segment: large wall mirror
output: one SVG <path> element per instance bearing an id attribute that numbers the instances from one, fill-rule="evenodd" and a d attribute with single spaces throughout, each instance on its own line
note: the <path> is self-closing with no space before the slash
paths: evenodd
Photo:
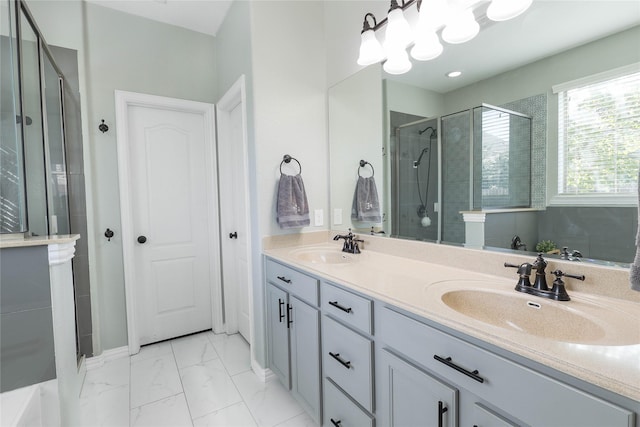
<path id="1" fill-rule="evenodd" d="M 594 261 L 624 267 L 634 259 L 637 226 L 637 175 L 625 198 L 591 201 L 585 197 L 567 200 L 558 194 L 559 95 L 563 84 L 608 73 L 640 72 L 640 8 L 635 1 L 535 1 L 526 13 L 511 21 L 491 24 L 480 16 L 481 32 L 473 41 L 459 45 L 444 45 L 444 53 L 433 61 L 414 61 L 410 72 L 397 76 L 388 75 L 378 63 L 361 70 L 328 89 L 331 187 L 331 227 L 337 230 L 351 228 L 360 233 L 379 232 L 394 237 L 465 246 L 469 239 L 463 212 L 480 213 L 484 218 L 484 249 L 536 251 L 537 244 L 551 240 L 559 250 L 567 246 L 570 259 L 582 262 Z M 352 219 L 356 182 L 362 177 L 374 176 L 381 213 L 380 223 Z M 631 157 L 636 175 L 640 147 Z M 445 76 L 449 71 L 462 71 L 458 79 Z M 370 2 L 362 1 L 363 17 Z"/>

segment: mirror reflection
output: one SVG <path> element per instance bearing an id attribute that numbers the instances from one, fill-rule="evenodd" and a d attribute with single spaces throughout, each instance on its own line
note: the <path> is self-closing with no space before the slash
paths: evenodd
<path id="1" fill-rule="evenodd" d="M 590 141 L 574 142 L 575 136 L 602 126 L 602 119 L 590 115 L 591 130 L 564 112 L 560 117 L 563 97 L 575 86 L 633 74 L 640 70 L 640 10 L 630 2 L 535 2 L 530 11 L 509 25 L 501 24 L 482 29 L 478 38 L 465 47 L 467 60 L 458 57 L 457 46 L 447 45 L 441 58 L 423 63 L 414 61 L 412 72 L 397 77 L 384 73 L 378 63 L 362 70 L 329 89 L 329 134 L 330 140 L 332 229 L 353 228 L 359 232 L 383 231 L 389 236 L 471 246 L 468 217 L 482 222 L 482 248 L 502 250 L 552 251 L 561 256 L 563 247 L 568 247 L 565 256 L 577 261 L 606 260 L 619 264 L 633 261 L 637 223 L 637 147 L 630 143 L 623 156 L 634 158 L 632 185 L 615 187 L 600 175 L 596 184 L 598 194 L 578 197 L 564 189 L 569 180 L 586 181 L 595 175 L 590 167 L 596 161 L 585 154 L 592 148 L 609 146 L 595 134 Z M 375 166 L 379 197 L 382 202 L 382 223 L 352 221 L 349 214 L 353 200 L 358 160 L 363 158 Z M 593 27 L 580 33 L 579 39 L 570 29 L 576 8 L 581 8 L 580 28 Z M 443 70 L 461 69 L 463 73 L 457 82 L 447 79 Z M 634 105 L 615 103 L 618 112 L 630 112 Z M 488 58 L 482 59 L 468 51 L 479 52 Z M 629 172 L 615 175 L 621 182 Z M 640 87 L 626 88 L 637 95 Z M 553 32 L 561 28 L 568 38 Z M 614 165 L 623 163 L 620 157 L 613 160 Z M 526 40 L 538 42 L 530 46 Z"/>

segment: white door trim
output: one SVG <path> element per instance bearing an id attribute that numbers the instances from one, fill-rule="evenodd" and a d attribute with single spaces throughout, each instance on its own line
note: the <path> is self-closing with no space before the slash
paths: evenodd
<path id="1" fill-rule="evenodd" d="M 212 104 L 117 90 L 115 96 L 118 167 L 123 254 L 127 323 L 128 345 L 129 354 L 139 353 L 140 344 L 136 311 L 136 300 L 134 287 L 136 266 L 133 260 L 135 236 L 133 228 L 133 215 L 129 182 L 130 177 L 129 138 L 128 109 L 134 106 L 155 108 L 200 114 L 204 117 L 206 144 L 207 203 L 209 223 L 207 232 L 209 237 L 210 263 L 212 322 L 214 331 L 220 331 L 222 327 L 222 307 L 220 269 L 220 257 L 218 219 L 218 200 L 213 196 L 217 190 L 215 135 L 215 106 Z"/>
<path id="2" fill-rule="evenodd" d="M 243 165 L 243 173 L 247 174 L 244 191 L 247 235 L 246 256 L 249 267 L 253 265 L 252 254 L 252 247 L 250 213 L 249 181 L 248 176 L 249 167 L 248 158 L 247 112 L 246 111 L 246 91 L 245 76 L 241 75 L 240 77 L 222 97 L 217 104 L 218 131 L 222 132 L 229 128 L 230 116 L 230 112 L 240 104 L 242 119 L 242 139 Z M 247 276 L 249 292 L 250 322 L 251 351 L 252 365 L 255 360 L 253 343 L 255 339 L 253 312 L 253 278 L 251 272 L 247 272 Z M 236 309 L 236 301 L 229 301 L 225 297 L 225 309 Z M 233 325 L 226 325 L 227 330 L 237 330 L 237 324 Z"/>

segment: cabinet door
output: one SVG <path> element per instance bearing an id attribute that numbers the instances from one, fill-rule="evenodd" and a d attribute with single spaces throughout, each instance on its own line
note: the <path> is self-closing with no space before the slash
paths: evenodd
<path id="1" fill-rule="evenodd" d="M 287 313 L 289 305 L 287 293 L 277 287 L 271 285 L 267 285 L 267 296 L 268 346 L 269 367 L 285 386 L 289 390 L 290 386 L 289 332 L 288 313 Z"/>
<path id="2" fill-rule="evenodd" d="M 380 371 L 380 425 L 394 427 L 434 426 L 453 427 L 457 425 L 457 390 L 431 376 L 419 368 L 400 359 L 385 350 L 381 352 Z"/>
<path id="3" fill-rule="evenodd" d="M 498 414 L 497 414 L 480 403 L 476 402 L 473 408 L 473 427 L 517 427 L 517 424 L 512 422 Z"/>
<path id="4" fill-rule="evenodd" d="M 305 406 L 308 413 L 312 415 L 316 422 L 320 423 L 320 383 L 321 379 L 320 370 L 320 320 L 319 310 L 303 302 L 296 297 L 290 296 L 291 312 L 291 323 L 290 327 L 291 337 L 291 362 L 292 390 L 297 399 Z"/>

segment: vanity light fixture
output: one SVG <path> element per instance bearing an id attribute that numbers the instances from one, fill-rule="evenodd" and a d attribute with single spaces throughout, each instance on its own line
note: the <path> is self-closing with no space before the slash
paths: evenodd
<path id="1" fill-rule="evenodd" d="M 496 21 L 508 20 L 522 14 L 532 4 L 532 0 L 400 0 L 391 0 L 387 17 L 378 23 L 373 13 L 367 13 L 364 18 L 359 55 L 357 62 L 361 67 L 384 61 L 383 69 L 390 74 L 404 74 L 412 68 L 407 48 L 413 44 L 410 53 L 414 59 L 424 61 L 437 58 L 444 50 L 440 37 L 447 43 L 458 44 L 471 40 L 479 33 L 480 27 L 473 12 L 480 5 L 490 2 L 487 12 L 487 18 Z M 404 15 L 404 11 L 415 3 L 419 13 L 416 28 L 412 30 Z M 386 25 L 384 43 L 379 43 L 375 32 Z"/>

